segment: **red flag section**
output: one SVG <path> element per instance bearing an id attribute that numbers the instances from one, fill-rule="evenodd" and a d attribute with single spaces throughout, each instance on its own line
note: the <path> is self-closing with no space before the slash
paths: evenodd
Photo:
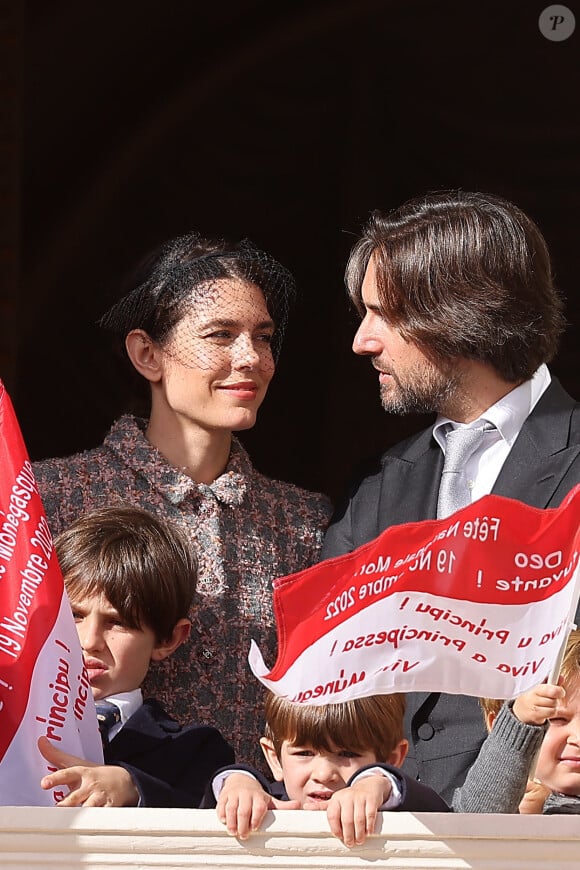
<path id="1" fill-rule="evenodd" d="M 0 380 L 0 772 L 0 804 L 52 805 L 60 797 L 40 789 L 39 781 L 49 771 L 35 744 L 39 736 L 44 734 L 66 752 L 95 761 L 103 761 L 94 704 L 71 611 L 64 590 L 63 579 L 54 550 L 50 532 L 27 453 L 9 396 Z"/>
<path id="2" fill-rule="evenodd" d="M 250 652 L 250 664 L 255 675 L 275 692 L 299 702 L 320 704 L 383 691 L 441 691 L 511 698 L 547 677 L 574 618 L 578 597 L 580 490 L 578 486 L 558 509 L 539 510 L 510 499 L 489 495 L 445 519 L 390 527 L 375 540 L 347 554 L 274 582 L 274 600 L 278 637 L 278 659 L 269 672 L 254 643 Z"/>

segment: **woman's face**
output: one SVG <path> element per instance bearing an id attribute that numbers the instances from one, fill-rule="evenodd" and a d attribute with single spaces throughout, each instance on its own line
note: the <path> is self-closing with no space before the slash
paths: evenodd
<path id="1" fill-rule="evenodd" d="M 251 428 L 275 370 L 271 346 L 275 325 L 268 311 L 262 291 L 255 285 L 240 280 L 224 279 L 216 282 L 204 291 L 197 291 L 190 310 L 177 325 L 164 345 L 164 383 L 166 400 L 173 411 L 204 428 L 235 431 Z"/>

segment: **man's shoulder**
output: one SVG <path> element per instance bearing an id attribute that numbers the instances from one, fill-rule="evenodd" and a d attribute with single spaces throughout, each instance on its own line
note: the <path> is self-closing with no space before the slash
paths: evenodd
<path id="1" fill-rule="evenodd" d="M 529 417 L 533 419 L 534 417 L 561 413 L 566 415 L 570 414 L 574 425 L 580 429 L 580 402 L 568 393 L 560 381 L 557 377 L 552 377 L 551 382 L 538 401 Z"/>
<path id="2" fill-rule="evenodd" d="M 392 446 L 382 453 L 381 458 L 384 465 L 387 462 L 392 458 L 413 458 L 422 453 L 431 446 L 433 442 L 432 438 L 433 426 L 431 425 L 415 433 L 410 435 Z"/>
<path id="3" fill-rule="evenodd" d="M 355 473 L 354 478 L 359 485 L 365 481 L 371 481 L 375 478 L 382 477 L 384 473 L 388 472 L 390 466 L 397 466 L 401 463 L 413 462 L 420 456 L 433 447 L 432 425 L 407 437 L 391 446 L 384 451 L 367 458 L 360 463 Z"/>

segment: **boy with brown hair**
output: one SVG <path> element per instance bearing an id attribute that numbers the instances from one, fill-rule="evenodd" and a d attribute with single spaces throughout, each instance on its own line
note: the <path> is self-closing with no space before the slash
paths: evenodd
<path id="1" fill-rule="evenodd" d="M 295 809 L 326 810 L 331 831 L 348 846 L 360 845 L 374 831 L 378 810 L 449 812 L 449 807 L 433 790 L 406 776 L 398 769 L 407 754 L 408 742 L 403 736 L 404 694 L 370 696 L 322 706 L 300 705 L 267 691 L 265 703 L 265 732 L 260 744 L 275 780 L 272 784 L 257 771 L 241 765 L 218 772 L 212 783 L 213 796 L 217 801 L 217 815 L 231 834 L 244 839 L 259 827 L 268 809 Z"/>
<path id="2" fill-rule="evenodd" d="M 216 729 L 193 724 L 183 726 L 169 716 L 155 699 L 144 699 L 140 688 L 151 662 L 163 660 L 188 639 L 191 626 L 189 614 L 195 592 L 197 565 L 189 544 L 177 528 L 138 507 L 118 506 L 94 510 L 75 521 L 55 539 L 55 547 L 81 643 L 86 673 L 96 704 L 101 729 L 105 765 L 96 765 L 58 750 L 45 736 L 38 743 L 53 772 L 43 778 L 42 787 L 50 790 L 63 786 L 63 797 L 58 806 L 139 806 L 199 807 L 206 784 L 216 769 L 234 760 L 233 750 Z"/>

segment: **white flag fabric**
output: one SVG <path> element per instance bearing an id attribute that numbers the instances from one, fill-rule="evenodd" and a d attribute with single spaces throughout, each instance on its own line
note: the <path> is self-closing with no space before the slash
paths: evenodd
<path id="1" fill-rule="evenodd" d="M 104 762 L 93 697 L 77 633 L 38 489 L 10 398 L 0 380 L 0 805 L 53 806 L 66 795 L 60 790 L 42 790 L 39 780 L 53 770 L 37 749 L 37 738 L 44 735 L 63 751 L 97 763 Z"/>
<path id="2" fill-rule="evenodd" d="M 513 698 L 551 676 L 574 620 L 579 597 L 580 484 L 558 509 L 540 510 L 507 498 L 489 495 L 444 519 L 390 527 L 377 538 L 352 552 L 323 562 L 291 576 L 274 581 L 274 609 L 277 623 L 278 659 L 270 671 L 253 641 L 249 656 L 251 670 L 271 691 L 296 703 L 319 705 L 380 693 L 415 691 L 456 693 L 495 698 Z"/>

